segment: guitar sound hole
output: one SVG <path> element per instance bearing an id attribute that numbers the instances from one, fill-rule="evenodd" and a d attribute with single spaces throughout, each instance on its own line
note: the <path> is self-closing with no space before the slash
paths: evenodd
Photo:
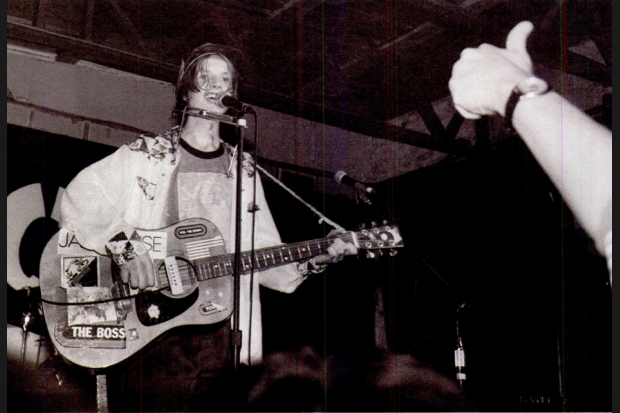
<path id="1" fill-rule="evenodd" d="M 175 257 L 176 265 L 183 289 L 183 293 L 181 294 L 173 295 L 169 287 L 162 290 L 161 293 L 173 298 L 182 298 L 187 296 L 193 292 L 197 285 L 197 277 L 194 269 L 191 263 L 186 259 L 179 257 Z M 165 263 L 163 263 L 159 266 L 158 273 L 159 279 L 163 285 L 169 285 L 169 279 Z"/>

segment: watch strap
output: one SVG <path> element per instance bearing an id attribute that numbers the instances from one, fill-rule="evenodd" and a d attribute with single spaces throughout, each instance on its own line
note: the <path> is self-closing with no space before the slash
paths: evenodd
<path id="1" fill-rule="evenodd" d="M 548 93 L 552 89 L 544 80 L 534 77 L 529 77 L 520 82 L 513 90 L 507 102 L 505 110 L 505 126 L 509 131 L 515 131 L 512 121 L 514 111 L 520 100 L 524 98 L 528 99 Z"/>

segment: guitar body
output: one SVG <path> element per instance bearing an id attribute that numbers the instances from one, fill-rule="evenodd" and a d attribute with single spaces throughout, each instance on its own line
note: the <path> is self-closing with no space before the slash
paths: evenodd
<path id="1" fill-rule="evenodd" d="M 137 230 L 148 249 L 154 264 L 156 285 L 142 292 L 131 289 L 120 280 L 119 269 L 110 258 L 83 248 L 72 233 L 62 229 L 52 237 L 44 250 L 40 264 L 40 287 L 45 320 L 55 349 L 68 361 L 87 368 L 98 369 L 114 365 L 128 358 L 169 330 L 184 325 L 214 324 L 230 317 L 233 310 L 233 290 L 234 254 L 227 253 L 222 236 L 216 226 L 208 220 L 198 218 L 185 220 L 165 228 L 154 230 Z M 352 243 L 359 249 L 376 250 L 403 247 L 403 242 L 397 229 L 386 225 L 319 239 L 241 252 L 239 261 L 241 274 L 287 264 L 326 253 L 327 248 L 337 237 Z"/>
<path id="2" fill-rule="evenodd" d="M 133 291 L 121 282 L 117 267 L 111 259 L 81 247 L 71 233 L 63 230 L 55 234 L 46 246 L 40 264 L 40 281 L 44 315 L 51 339 L 56 349 L 66 360 L 84 367 L 97 369 L 112 366 L 133 355 L 165 332 L 182 325 L 211 324 L 226 320 L 233 312 L 233 284 L 231 274 L 202 280 L 191 257 L 201 257 L 225 252 L 223 240 L 217 228 L 208 220 L 192 219 L 155 231 L 139 231 L 145 241 L 150 242 L 150 252 L 157 273 L 158 285 L 151 291 L 140 293 Z M 182 274 L 183 292 L 175 295 L 167 286 L 165 257 L 174 257 Z M 115 300 L 102 303 L 69 304 L 74 290 L 95 300 L 101 299 L 100 291 L 104 290 L 105 299 L 111 295 Z M 81 270 L 82 279 L 74 285 L 69 279 Z M 192 250 L 198 244 L 200 252 Z"/>

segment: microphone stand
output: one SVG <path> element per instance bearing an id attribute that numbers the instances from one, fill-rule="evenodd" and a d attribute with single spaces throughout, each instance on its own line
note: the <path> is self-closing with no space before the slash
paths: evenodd
<path id="1" fill-rule="evenodd" d="M 238 371 L 240 360 L 240 353 L 242 342 L 242 332 L 239 327 L 240 325 L 240 290 L 241 286 L 240 281 L 241 274 L 240 270 L 241 266 L 241 200 L 242 186 L 243 130 L 248 126 L 242 112 L 236 123 L 237 153 L 236 188 L 236 208 L 235 231 L 235 258 L 233 267 L 234 293 L 233 316 L 233 323 L 231 337 L 233 352 L 233 368 L 234 372 Z"/>
<path id="2" fill-rule="evenodd" d="M 184 110 L 184 115 L 198 117 L 205 119 L 215 120 L 236 126 L 237 163 L 236 174 L 236 194 L 235 227 L 235 247 L 233 267 L 233 289 L 234 293 L 233 312 L 233 323 L 231 333 L 231 344 L 233 348 L 233 369 L 235 373 L 238 371 L 240 360 L 240 354 L 242 342 L 242 332 L 239 327 L 240 325 L 240 292 L 241 286 L 240 282 L 241 272 L 241 206 L 243 154 L 243 130 L 248 126 L 243 112 L 237 117 L 224 114 L 220 114 L 193 107 L 187 106 Z"/>
<path id="3" fill-rule="evenodd" d="M 386 318 L 384 292 L 384 285 L 387 281 L 377 276 L 371 278 L 372 284 L 368 284 L 362 293 L 372 295 L 374 306 L 373 328 L 374 332 L 374 343 L 375 349 L 382 351 L 389 351 L 388 334 L 388 324 Z M 387 223 L 382 214 L 370 198 L 376 192 L 365 192 L 354 186 L 357 224 L 359 229 L 364 230 L 367 228 L 365 220 L 368 216 L 372 217 L 370 224 L 370 230 L 378 225 L 377 220 L 378 218 L 382 224 Z M 367 264 L 376 275 L 383 267 L 378 263 L 383 254 L 382 249 L 374 250 L 366 250 L 366 258 L 373 259 L 371 264 Z M 391 250 L 390 257 L 394 254 L 396 250 Z"/>
<path id="4" fill-rule="evenodd" d="M 465 364 L 465 353 L 459 327 L 459 312 L 467 305 L 464 303 L 459 305 L 456 311 L 456 338 L 457 346 L 454 353 L 455 355 L 455 360 L 456 378 L 459 385 L 462 390 L 466 379 Z"/>

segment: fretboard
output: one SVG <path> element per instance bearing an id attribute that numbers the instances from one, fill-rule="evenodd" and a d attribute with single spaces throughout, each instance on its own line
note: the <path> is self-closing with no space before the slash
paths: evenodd
<path id="1" fill-rule="evenodd" d="M 249 272 L 252 268 L 256 271 L 272 267 L 280 266 L 310 258 L 319 255 L 324 254 L 335 238 L 340 238 L 347 242 L 352 242 L 353 237 L 351 232 L 347 232 L 334 237 L 330 237 L 307 241 L 254 250 L 254 253 L 250 252 L 241 252 L 240 273 Z M 224 254 L 218 256 L 200 259 L 193 261 L 193 266 L 199 281 L 230 275 L 234 273 L 234 258 L 235 254 Z"/>

